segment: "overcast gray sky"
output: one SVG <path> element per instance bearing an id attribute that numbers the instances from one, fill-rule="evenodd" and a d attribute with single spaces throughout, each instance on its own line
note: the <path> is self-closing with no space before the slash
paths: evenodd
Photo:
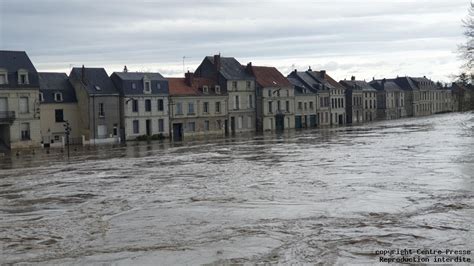
<path id="1" fill-rule="evenodd" d="M 325 0 L 262 1 L 230 0 L 183 1 L 161 0 L 114 1 L 104 0 L 0 0 L 0 49 L 26 50 L 39 71 L 60 71 L 69 73 L 71 66 L 88 66 L 105 67 L 108 72 L 121 71 L 126 64 L 130 71 L 158 71 L 167 76 L 183 76 L 183 56 L 185 56 L 185 70 L 193 71 L 205 56 L 217 53 L 235 57 L 243 64 L 250 61 L 255 65 L 273 65 L 286 75 L 293 69 L 306 70 L 310 64 L 313 70 L 325 69 L 336 79 L 349 78 L 352 74 L 361 79 L 392 77 L 397 75 L 428 76 L 435 80 L 449 81 L 449 75 L 457 73 L 460 63 L 455 52 L 457 44 L 464 42 L 461 20 L 466 16 L 469 0 Z"/>

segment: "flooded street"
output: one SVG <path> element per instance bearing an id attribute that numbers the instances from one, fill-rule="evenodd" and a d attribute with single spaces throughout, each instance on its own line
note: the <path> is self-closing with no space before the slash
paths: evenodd
<path id="1" fill-rule="evenodd" d="M 24 155 L 1 158 L 0 187 L 0 261 L 4 263 L 81 264 L 110 262 L 120 264 L 153 264 L 254 263 L 258 262 L 285 263 L 303 262 L 336 264 L 355 263 L 377 263 L 376 250 L 398 248 L 433 248 L 474 250 L 472 223 L 474 216 L 474 113 L 462 113 L 380 122 L 358 126 L 309 130 L 207 141 L 198 141 L 183 145 L 138 143 L 123 147 L 74 151 L 69 164 L 62 154 L 37 151 L 35 155 Z"/>

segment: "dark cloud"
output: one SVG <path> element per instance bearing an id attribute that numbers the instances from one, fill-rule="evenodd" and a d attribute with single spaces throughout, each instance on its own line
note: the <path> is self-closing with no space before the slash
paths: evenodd
<path id="1" fill-rule="evenodd" d="M 462 32 L 460 21 L 465 15 L 469 0 L 405 1 L 354 1 L 350 0 L 336 1 L 163 1 L 143 0 L 139 1 L 43 0 L 1 0 L 0 5 L 0 49 L 26 50 L 40 70 L 58 70 L 67 71 L 71 65 L 90 65 L 106 67 L 109 71 L 118 70 L 125 64 L 141 69 L 159 70 L 168 75 L 180 75 L 182 71 L 182 57 L 187 56 L 185 69 L 194 69 L 205 55 L 220 52 L 224 55 L 235 56 L 244 63 L 250 61 L 278 66 L 282 72 L 291 70 L 292 66 L 306 66 L 310 64 L 336 72 L 335 76 L 345 77 L 353 72 L 368 77 L 375 75 L 392 75 L 401 70 L 400 65 L 405 63 L 403 72 L 416 75 L 431 71 L 437 80 L 447 77 L 446 71 L 456 72 L 457 62 L 454 52 L 457 43 L 462 42 Z"/>

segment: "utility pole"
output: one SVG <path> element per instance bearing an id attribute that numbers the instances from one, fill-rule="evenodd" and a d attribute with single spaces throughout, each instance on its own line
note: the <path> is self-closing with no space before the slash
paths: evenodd
<path id="1" fill-rule="evenodd" d="M 66 119 L 64 125 L 65 130 L 66 140 L 67 151 L 68 159 L 70 158 L 70 135 L 71 129 L 70 124 Z"/>

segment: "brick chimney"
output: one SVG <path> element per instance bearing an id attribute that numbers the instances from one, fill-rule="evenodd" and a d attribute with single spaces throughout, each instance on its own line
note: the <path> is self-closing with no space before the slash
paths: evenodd
<path id="1" fill-rule="evenodd" d="M 356 80 L 355 76 L 351 76 L 351 81 L 355 81 Z"/>
<path id="2" fill-rule="evenodd" d="M 189 72 L 185 73 L 185 82 L 188 86 L 192 87 L 193 84 L 194 74 L 195 73 L 191 72 L 187 71 Z"/>
<path id="3" fill-rule="evenodd" d="M 320 72 L 321 78 L 325 79 L 326 77 L 326 71 L 325 70 L 321 70 Z"/>
<path id="4" fill-rule="evenodd" d="M 128 73 L 128 69 L 126 65 L 125 64 L 123 71 L 124 73 Z"/>
<path id="5" fill-rule="evenodd" d="M 219 53 L 218 55 L 214 55 L 214 64 L 216 68 L 217 72 L 219 72 L 221 67 L 221 58 Z"/>
<path id="6" fill-rule="evenodd" d="M 381 86 L 382 84 L 382 89 L 384 89 L 386 81 L 385 77 L 383 80 L 382 78 Z"/>
<path id="7" fill-rule="evenodd" d="M 85 83 L 85 67 L 86 66 L 82 65 L 81 72 L 81 79 L 82 83 L 86 84 Z"/>
<path id="8" fill-rule="evenodd" d="M 252 74 L 253 74 L 252 63 L 253 62 L 249 62 L 246 66 L 246 69 L 247 73 Z"/>
<path id="9" fill-rule="evenodd" d="M 309 70 L 311 73 L 312 70 L 310 65 L 308 68 L 308 72 Z"/>

